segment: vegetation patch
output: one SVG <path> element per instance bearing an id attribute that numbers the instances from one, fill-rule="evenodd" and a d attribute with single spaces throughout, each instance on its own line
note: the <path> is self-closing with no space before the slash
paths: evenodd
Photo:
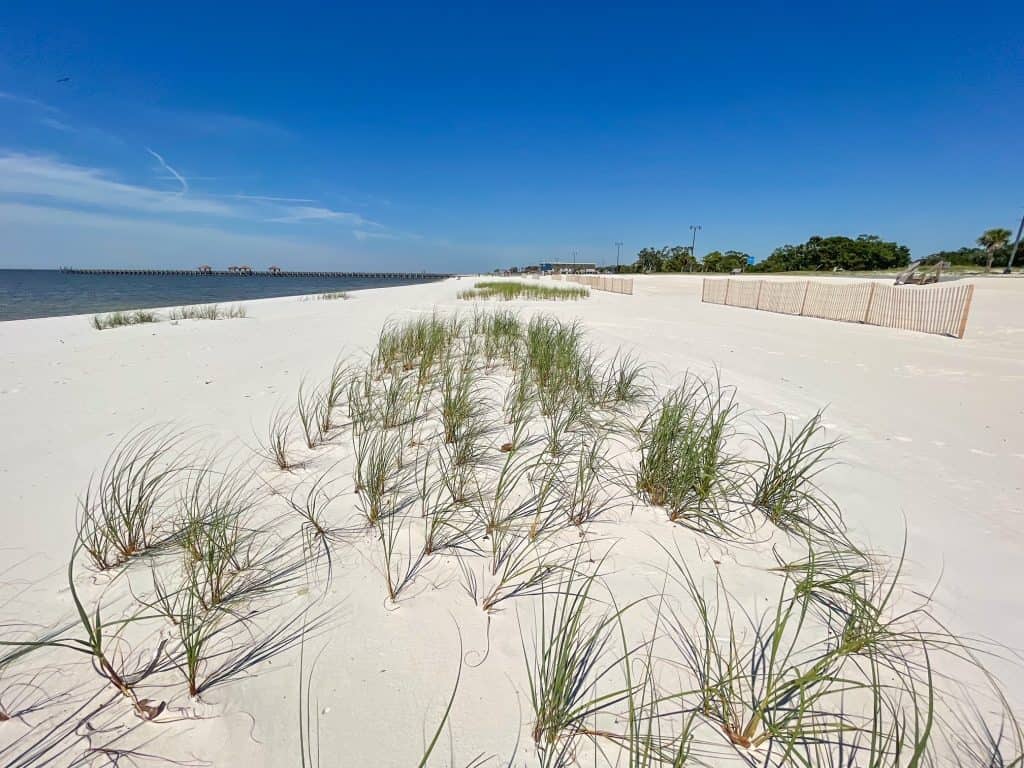
<path id="1" fill-rule="evenodd" d="M 518 299 L 531 300 L 577 300 L 589 297 L 589 289 L 578 286 L 558 286 L 506 281 L 480 281 L 475 283 L 474 288 L 458 292 L 458 298 L 464 300 L 488 300 L 492 299 L 505 301 Z"/>
<path id="2" fill-rule="evenodd" d="M 213 320 L 243 318 L 247 316 L 246 307 L 239 305 L 234 305 L 226 308 L 216 304 L 205 304 L 207 305 L 184 306 L 170 310 L 169 319 L 173 321 L 188 320 Z"/>
<path id="3" fill-rule="evenodd" d="M 158 322 L 159 318 L 156 313 L 148 310 L 136 310 L 134 311 L 118 311 L 110 313 L 93 315 L 91 322 L 93 327 L 98 330 L 104 330 L 119 327 Z"/>

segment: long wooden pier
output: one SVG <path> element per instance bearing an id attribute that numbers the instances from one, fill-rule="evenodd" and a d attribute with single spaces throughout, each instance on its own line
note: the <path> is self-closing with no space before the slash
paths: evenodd
<path id="1" fill-rule="evenodd" d="M 438 280 L 454 276 L 450 273 L 410 272 L 375 272 L 329 271 L 258 270 L 166 269 L 131 269 L 125 268 L 103 269 L 60 267 L 61 273 L 86 275 L 185 276 L 214 277 L 219 276 L 242 277 L 270 277 L 333 278 L 427 280 Z"/>

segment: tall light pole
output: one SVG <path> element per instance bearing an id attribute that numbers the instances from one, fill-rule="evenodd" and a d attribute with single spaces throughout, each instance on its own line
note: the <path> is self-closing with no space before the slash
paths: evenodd
<path id="1" fill-rule="evenodd" d="M 696 262 L 695 248 L 695 244 L 697 232 L 701 230 L 703 226 L 699 225 L 690 225 L 689 228 L 692 232 L 691 255 L 693 262 Z"/>
<path id="2" fill-rule="evenodd" d="M 620 262 L 621 248 L 623 244 L 621 241 L 616 241 L 615 244 L 617 250 L 616 263 L 616 273 L 618 273 L 620 268 Z"/>
<path id="3" fill-rule="evenodd" d="M 1007 266 L 1004 270 L 1004 274 L 1011 274 L 1012 270 L 1012 265 L 1018 249 L 1022 233 L 1024 230 L 1024 217 L 1023 215 L 1019 226 L 1013 249 L 1009 258 Z"/>
<path id="4" fill-rule="evenodd" d="M 691 252 L 691 256 L 695 256 L 695 244 L 697 232 L 701 230 L 703 226 L 699 225 L 690 225 L 689 228 L 692 233 Z"/>

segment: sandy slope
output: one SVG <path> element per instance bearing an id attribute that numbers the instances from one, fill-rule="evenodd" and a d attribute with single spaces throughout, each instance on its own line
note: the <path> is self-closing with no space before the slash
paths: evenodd
<path id="1" fill-rule="evenodd" d="M 824 480 L 859 539 L 887 552 L 899 552 L 905 528 L 909 539 L 909 583 L 934 594 L 936 613 L 957 631 L 992 638 L 1016 650 L 1024 648 L 1024 613 L 1019 586 L 1024 510 L 1024 280 L 979 280 L 964 341 L 699 303 L 699 279 L 683 277 L 638 278 L 634 297 L 597 293 L 584 302 L 521 305 L 523 309 L 582 319 L 594 342 L 610 350 L 620 345 L 657 365 L 658 383 L 670 384 L 688 368 L 707 375 L 717 366 L 751 418 L 779 412 L 804 418 L 824 406 L 831 435 L 843 438 L 839 465 Z M 71 610 L 62 572 L 72 542 L 75 500 L 118 439 L 138 424 L 169 420 L 203 429 L 204 440 L 236 452 L 253 443 L 276 405 L 291 401 L 301 376 L 324 377 L 338 352 L 367 350 L 386 318 L 456 306 L 455 294 L 467 281 L 362 291 L 347 301 L 300 301 L 293 298 L 248 302 L 248 319 L 157 324 L 96 332 L 82 316 L 0 323 L 0 494 L 0 622 L 16 619 L 48 624 Z M 504 611 L 488 624 L 462 594 L 451 567 L 425 573 L 396 611 L 386 607 L 380 578 L 356 546 L 337 562 L 330 624 L 318 637 L 320 681 L 317 688 L 325 765 L 412 764 L 447 697 L 456 672 L 459 626 L 469 661 L 487 660 L 466 670 L 453 715 L 452 748 L 463 764 L 481 751 L 509 755 L 520 733 L 523 755 L 530 717 L 515 610 Z M 148 750 L 220 765 L 289 765 L 297 763 L 297 657 L 290 652 L 257 669 L 258 674 L 215 690 L 197 713 L 210 718 L 140 726 L 138 741 L 154 740 Z M 641 595 L 657 582 L 662 559 L 650 538 L 672 536 L 696 558 L 693 536 L 670 530 L 654 510 L 639 509 L 607 530 L 624 541 L 613 552 L 616 595 Z M 733 589 L 756 596 L 758 577 L 741 567 L 763 553 L 733 553 Z M 1024 674 L 1016 664 L 994 664 L 1020 705 Z M 15 726 L 0 724 L 0 746 Z"/>

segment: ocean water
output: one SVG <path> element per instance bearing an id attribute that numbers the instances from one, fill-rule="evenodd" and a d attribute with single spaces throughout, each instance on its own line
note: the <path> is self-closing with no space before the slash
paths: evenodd
<path id="1" fill-rule="evenodd" d="M 221 302 L 383 287 L 424 282 L 420 280 L 361 278 L 330 278 L 231 276 L 96 275 L 63 273 L 55 270 L 0 270 L 0 321 L 145 308 Z"/>

